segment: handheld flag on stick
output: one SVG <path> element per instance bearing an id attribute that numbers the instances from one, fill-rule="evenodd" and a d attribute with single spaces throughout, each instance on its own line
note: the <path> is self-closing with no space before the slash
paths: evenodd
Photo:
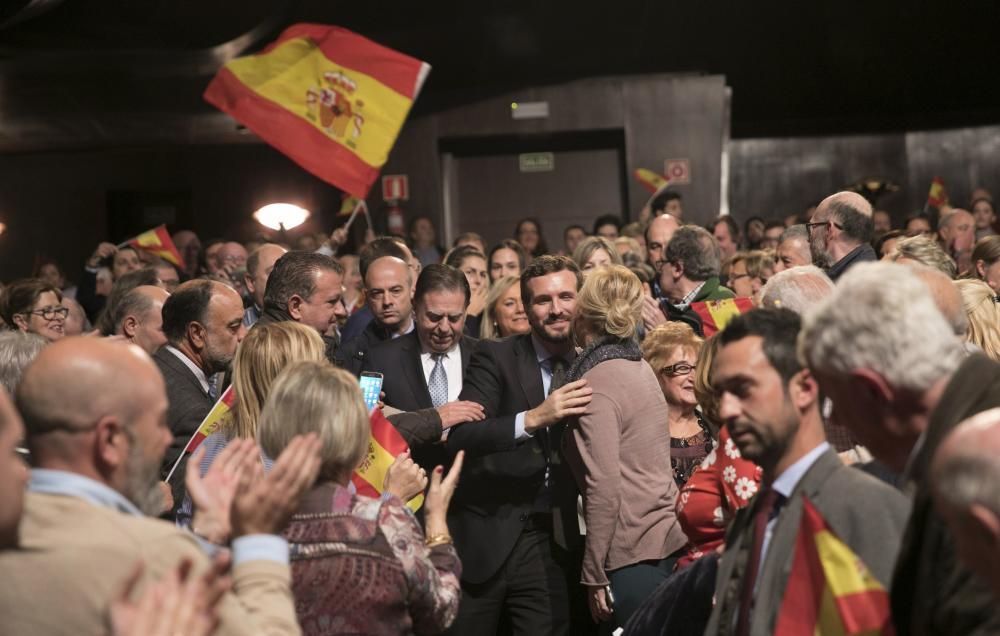
<path id="1" fill-rule="evenodd" d="M 231 116 L 314 175 L 356 197 L 365 198 L 387 157 L 430 69 L 428 64 L 380 45 L 340 27 L 298 23 L 285 30 L 276 41 L 259 54 L 230 60 L 219 72 L 204 92 L 204 99 Z"/>
<path id="2" fill-rule="evenodd" d="M 932 181 L 927 200 L 927 206 L 931 207 L 938 208 L 947 203 L 948 203 L 948 196 L 943 179 L 939 177 L 934 177 Z"/>
<path id="3" fill-rule="evenodd" d="M 653 194 L 657 193 L 661 189 L 669 184 L 669 180 L 665 177 L 651 170 L 643 168 L 635 169 L 634 176 L 637 181 Z"/>
<path id="4" fill-rule="evenodd" d="M 375 407 L 370 414 L 371 434 L 368 452 L 361 465 L 351 477 L 359 494 L 378 498 L 382 493 L 386 472 L 397 456 L 407 449 L 407 443 L 379 409 Z M 423 495 L 417 495 L 406 504 L 414 512 L 423 505 Z"/>
<path id="5" fill-rule="evenodd" d="M 127 245 L 152 253 L 179 267 L 184 268 L 183 258 L 174 244 L 167 230 L 165 225 L 160 225 L 118 245 L 119 249 Z"/>
<path id="6" fill-rule="evenodd" d="M 891 620 L 888 592 L 853 551 L 835 535 L 820 513 L 808 499 L 804 498 L 802 519 L 796 542 L 792 565 L 774 634 L 780 636 L 895 636 L 895 630 Z"/>
<path id="7" fill-rule="evenodd" d="M 231 384 L 216 403 L 192 436 L 166 477 L 165 481 L 169 482 L 181 460 L 185 455 L 193 453 L 204 440 L 218 429 L 232 417 L 232 411 L 235 401 L 235 391 Z"/>
<path id="8" fill-rule="evenodd" d="M 749 312 L 753 308 L 752 299 L 745 297 L 738 297 L 733 299 L 701 301 L 691 304 L 691 309 L 701 318 L 704 337 L 708 338 L 723 330 L 728 323 L 738 315 Z"/>

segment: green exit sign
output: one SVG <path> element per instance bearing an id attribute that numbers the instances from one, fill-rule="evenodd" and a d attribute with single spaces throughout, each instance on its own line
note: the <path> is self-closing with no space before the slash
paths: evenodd
<path id="1" fill-rule="evenodd" d="M 548 172 L 554 170 L 554 155 L 550 152 L 541 152 L 539 153 L 525 153 L 519 155 L 519 168 L 520 172 Z"/>

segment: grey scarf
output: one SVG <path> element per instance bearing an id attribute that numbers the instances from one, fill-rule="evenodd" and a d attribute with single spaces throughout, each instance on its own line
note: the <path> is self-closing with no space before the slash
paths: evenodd
<path id="1" fill-rule="evenodd" d="M 594 341 L 580 352 L 566 373 L 566 383 L 579 380 L 585 373 L 599 364 L 608 360 L 621 359 L 636 361 L 643 360 L 638 343 L 633 339 L 621 339 L 610 336 L 605 336 Z"/>

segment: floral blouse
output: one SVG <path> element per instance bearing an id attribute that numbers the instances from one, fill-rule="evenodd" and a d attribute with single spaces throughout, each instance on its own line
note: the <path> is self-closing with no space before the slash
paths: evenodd
<path id="1" fill-rule="evenodd" d="M 679 521 L 689 541 L 686 555 L 679 560 L 678 567 L 683 567 L 723 545 L 726 528 L 739 509 L 745 507 L 757 492 L 762 478 L 762 468 L 743 458 L 724 427 L 719 434 L 718 447 L 708 454 L 681 490 L 676 507 Z"/>

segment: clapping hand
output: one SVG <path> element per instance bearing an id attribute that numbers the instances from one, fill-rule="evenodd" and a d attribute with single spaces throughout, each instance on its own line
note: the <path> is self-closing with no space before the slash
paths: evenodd
<path id="1" fill-rule="evenodd" d="M 428 481 L 426 471 L 414 462 L 410 456 L 410 451 L 406 450 L 397 457 L 387 470 L 384 482 L 384 490 L 390 493 L 405 502 L 422 492 L 426 488 Z"/>
<path id="2" fill-rule="evenodd" d="M 205 450 L 204 445 L 198 448 L 187 463 L 185 481 L 187 491 L 195 507 L 195 513 L 192 523 L 192 531 L 209 541 L 221 545 L 228 542 L 231 532 L 230 518 L 233 501 L 243 472 L 252 469 L 254 463 L 260 464 L 259 450 L 255 441 L 236 438 L 230 441 L 213 462 L 204 476 L 200 476 L 200 466 Z"/>

